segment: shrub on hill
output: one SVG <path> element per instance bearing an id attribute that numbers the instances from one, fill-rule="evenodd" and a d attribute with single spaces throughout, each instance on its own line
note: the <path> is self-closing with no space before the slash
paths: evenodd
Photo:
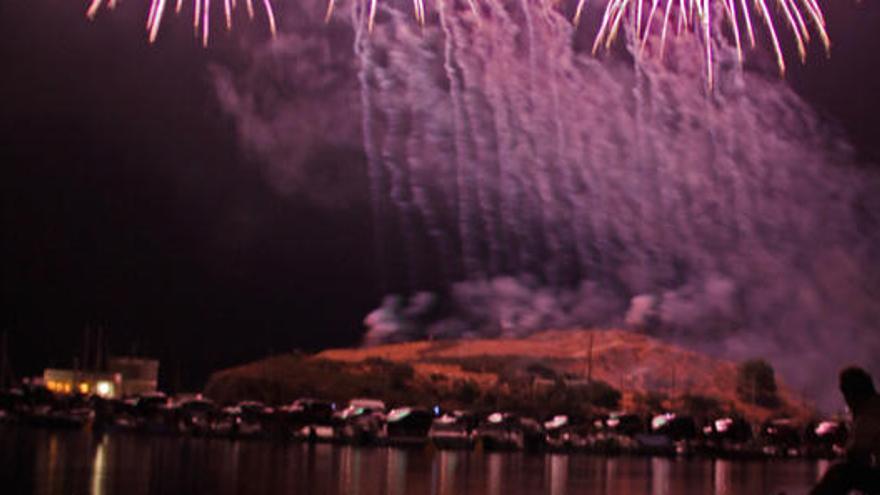
<path id="1" fill-rule="evenodd" d="M 771 365 L 763 359 L 752 359 L 739 364 L 737 376 L 737 396 L 744 402 L 767 408 L 777 408 L 780 404 L 777 386 L 775 379 L 775 373 Z"/>

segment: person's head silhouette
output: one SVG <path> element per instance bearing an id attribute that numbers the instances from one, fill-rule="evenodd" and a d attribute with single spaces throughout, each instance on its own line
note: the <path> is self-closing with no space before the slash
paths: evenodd
<path id="1" fill-rule="evenodd" d="M 864 369 L 857 367 L 848 367 L 841 371 L 839 379 L 841 391 L 848 407 L 854 412 L 864 403 L 876 394 L 876 390 L 872 378 Z"/>

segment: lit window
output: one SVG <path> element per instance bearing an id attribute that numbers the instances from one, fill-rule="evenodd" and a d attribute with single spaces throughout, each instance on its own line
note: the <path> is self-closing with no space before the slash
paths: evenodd
<path id="1" fill-rule="evenodd" d="M 89 392 L 89 384 L 85 382 L 81 382 L 83 383 L 80 383 L 78 389 L 81 394 L 88 394 Z"/>
<path id="2" fill-rule="evenodd" d="M 97 393 L 99 396 L 106 397 L 112 395 L 112 383 L 105 381 L 99 381 L 96 386 Z"/>

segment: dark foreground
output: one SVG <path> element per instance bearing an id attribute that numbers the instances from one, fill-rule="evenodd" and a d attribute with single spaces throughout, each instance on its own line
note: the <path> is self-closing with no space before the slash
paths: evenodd
<path id="1" fill-rule="evenodd" d="M 287 444 L 221 439 L 140 436 L 127 434 L 97 435 L 89 432 L 0 427 L 0 485 L 6 494 L 246 494 L 442 494 L 540 494 L 663 495 L 804 494 L 827 467 L 828 461 L 770 459 L 746 461 L 553 454 L 497 453 L 477 451 L 437 451 L 430 447 L 409 450 L 300 443 Z"/>

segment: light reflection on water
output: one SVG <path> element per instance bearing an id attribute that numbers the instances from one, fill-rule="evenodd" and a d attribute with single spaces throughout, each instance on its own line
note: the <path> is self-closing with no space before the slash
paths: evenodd
<path id="1" fill-rule="evenodd" d="M 107 440 L 105 437 L 97 446 L 95 450 L 94 459 L 92 465 L 92 470 L 90 488 L 90 495 L 104 495 L 104 482 L 106 478 L 106 448 Z"/>
<path id="2" fill-rule="evenodd" d="M 672 495 L 803 494 L 829 466 L 827 461 L 769 461 L 741 462 L 701 459 L 633 458 L 578 455 L 438 451 L 430 448 L 410 450 L 348 447 L 217 440 L 126 436 L 94 436 L 89 433 L 0 428 L 0 485 L 5 493 L 48 495 L 76 494 L 107 495 L 119 494 L 145 495 L 173 493 L 232 495 L 250 493 L 307 493 L 361 495 L 385 494 L 392 495 L 417 494 L 443 495 L 462 494 L 516 495 L 521 494 Z"/>

